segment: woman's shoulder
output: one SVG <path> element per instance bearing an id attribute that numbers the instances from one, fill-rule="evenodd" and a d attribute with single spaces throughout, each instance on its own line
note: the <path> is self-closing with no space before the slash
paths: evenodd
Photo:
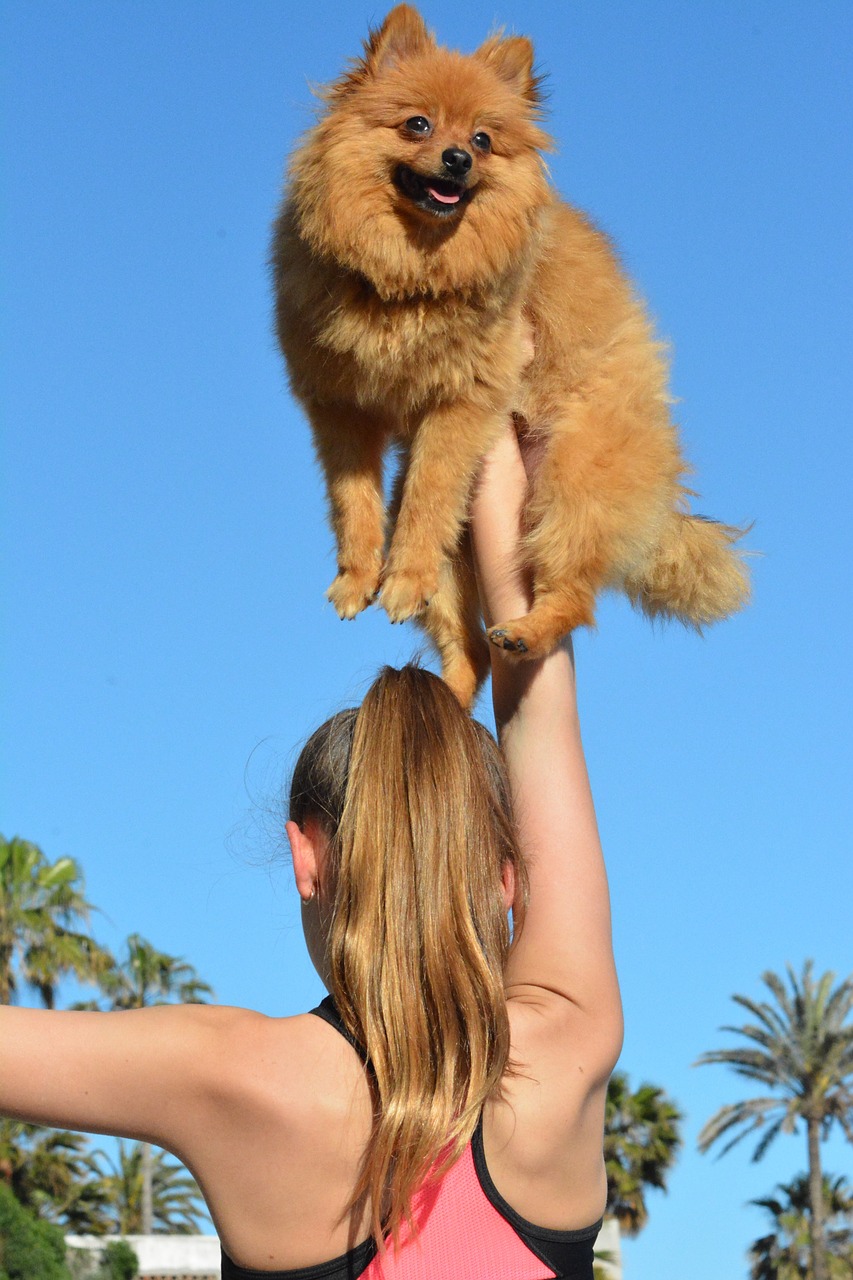
<path id="1" fill-rule="evenodd" d="M 219 1006 L 206 1009 L 213 1040 L 210 1044 L 213 1089 L 219 1104 L 232 1114 L 242 1116 L 250 1128 L 268 1126 L 294 1143 L 304 1138 L 310 1147 L 325 1140 L 321 1135 L 352 1130 L 353 1144 L 360 1149 L 370 1126 L 369 1089 L 360 1057 L 332 1024 L 311 1012 L 287 1016 L 273 1016 L 252 1010 Z"/>
<path id="2" fill-rule="evenodd" d="M 203 1186 L 222 1241 L 231 1257 L 258 1266 L 256 1259 L 271 1259 L 279 1266 L 295 1265 L 300 1260 L 315 1262 L 347 1251 L 346 1207 L 357 1176 L 372 1117 L 370 1093 L 361 1059 L 330 1024 L 309 1013 L 277 1018 L 249 1010 L 210 1008 L 207 1014 L 217 1037 L 212 1075 L 213 1087 L 188 1161 Z M 318 1248 L 317 1241 L 330 1241 L 328 1254 Z"/>
<path id="3" fill-rule="evenodd" d="M 363 1074 L 359 1058 L 330 1021 L 312 1011 L 289 1016 L 276 1016 L 241 1007 L 208 1005 L 204 1006 L 184 1006 L 185 1016 L 204 1025 L 212 1042 L 213 1060 L 225 1075 L 231 1074 L 243 1084 L 271 1085 L 280 1099 L 288 1095 L 282 1085 L 294 1073 L 301 1079 L 311 1079 L 314 1083 L 313 1094 L 342 1076 Z"/>

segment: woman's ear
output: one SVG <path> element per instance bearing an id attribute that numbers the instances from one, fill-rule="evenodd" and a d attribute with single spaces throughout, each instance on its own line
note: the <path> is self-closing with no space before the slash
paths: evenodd
<path id="1" fill-rule="evenodd" d="M 511 910 L 515 901 L 516 889 L 516 878 L 514 865 L 511 861 L 507 860 L 503 862 L 502 875 L 502 892 L 505 908 L 508 913 Z"/>
<path id="2" fill-rule="evenodd" d="M 324 839 L 319 823 L 307 818 L 302 828 L 293 820 L 287 821 L 285 827 L 290 845 L 295 883 L 300 896 L 305 903 L 314 897 L 319 879 L 319 840 Z"/>

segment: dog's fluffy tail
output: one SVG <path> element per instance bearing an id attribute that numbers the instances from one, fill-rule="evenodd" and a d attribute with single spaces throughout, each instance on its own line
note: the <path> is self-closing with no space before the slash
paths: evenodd
<path id="1" fill-rule="evenodd" d="M 662 616 L 674 617 L 697 629 L 725 618 L 745 606 L 750 596 L 750 585 L 742 554 L 734 545 L 746 531 L 702 517 L 676 513 L 668 524 L 653 557 L 638 573 L 626 579 L 625 588 L 632 603 L 653 619 Z"/>

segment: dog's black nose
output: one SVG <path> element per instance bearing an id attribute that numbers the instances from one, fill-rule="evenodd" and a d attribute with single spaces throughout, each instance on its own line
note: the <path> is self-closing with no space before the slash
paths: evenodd
<path id="1" fill-rule="evenodd" d="M 456 147 L 452 147 L 445 150 L 442 154 L 442 162 L 445 169 L 450 176 L 457 179 L 464 178 L 472 167 L 472 156 L 468 152 Z"/>

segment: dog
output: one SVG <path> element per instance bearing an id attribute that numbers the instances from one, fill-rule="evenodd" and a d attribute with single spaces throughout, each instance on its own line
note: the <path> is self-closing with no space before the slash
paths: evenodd
<path id="1" fill-rule="evenodd" d="M 618 586 L 647 616 L 671 616 L 700 629 L 744 606 L 750 590 L 734 527 L 688 514 L 687 472 L 671 417 L 666 353 L 606 237 L 552 189 L 542 155 L 553 145 L 542 127 L 541 91 L 529 39 L 494 35 L 469 56 L 438 46 L 416 9 L 400 3 L 365 43 L 363 55 L 324 91 L 320 117 L 292 155 L 285 197 L 275 226 L 272 256 L 278 333 L 293 391 L 307 412 L 327 486 L 339 568 L 328 594 L 341 618 L 352 618 L 377 597 L 393 622 L 417 617 L 439 649 L 444 677 L 464 706 L 470 705 L 490 663 L 487 639 L 519 659 L 546 655 L 572 628 L 592 624 L 599 591 Z M 542 455 L 525 506 L 523 556 L 534 589 L 529 614 L 483 629 L 465 527 L 467 505 L 479 465 L 511 415 Z M 383 463 L 391 445 L 401 454 L 387 558 Z"/>

